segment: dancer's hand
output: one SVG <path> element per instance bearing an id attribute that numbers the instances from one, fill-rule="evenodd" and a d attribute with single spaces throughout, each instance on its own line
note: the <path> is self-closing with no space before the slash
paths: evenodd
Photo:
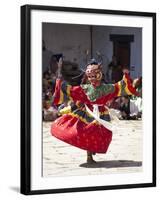
<path id="1" fill-rule="evenodd" d="M 125 73 L 129 74 L 129 70 L 126 68 L 124 69 L 123 70 L 124 75 Z"/>

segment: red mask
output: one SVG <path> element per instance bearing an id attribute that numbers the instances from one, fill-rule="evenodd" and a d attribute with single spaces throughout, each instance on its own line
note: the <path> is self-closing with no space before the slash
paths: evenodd
<path id="1" fill-rule="evenodd" d="M 89 81 L 94 87 L 99 86 L 101 82 L 102 76 L 102 72 L 101 65 L 93 64 L 92 65 L 88 65 L 86 70 L 86 74 Z"/>

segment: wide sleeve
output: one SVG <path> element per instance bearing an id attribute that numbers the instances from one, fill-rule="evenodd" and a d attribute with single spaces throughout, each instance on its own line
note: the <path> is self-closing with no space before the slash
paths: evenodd
<path id="1" fill-rule="evenodd" d="M 114 84 L 115 90 L 115 96 L 118 96 L 131 95 L 139 96 L 139 94 L 136 90 L 135 87 L 133 87 L 131 78 L 130 78 L 129 74 L 125 73 L 123 76 L 123 79 L 120 81 Z"/>
<path id="2" fill-rule="evenodd" d="M 99 95 L 97 91 L 96 93 L 96 97 L 93 98 L 97 100 L 94 102 L 100 104 L 104 104 L 108 101 L 116 97 L 128 95 L 134 95 L 139 96 L 139 94 L 134 87 L 133 88 L 132 82 L 128 74 L 126 73 L 125 73 L 122 80 L 114 84 L 104 84 L 102 88 L 103 90 L 99 92 Z"/>
<path id="3" fill-rule="evenodd" d="M 64 81 L 60 80 L 62 79 L 57 79 L 56 82 L 55 91 L 53 95 L 53 103 L 54 105 L 58 105 L 68 101 L 74 101 L 74 102 L 78 101 L 82 103 L 86 103 L 88 100 L 83 90 L 80 86 L 72 86 L 68 84 Z"/>

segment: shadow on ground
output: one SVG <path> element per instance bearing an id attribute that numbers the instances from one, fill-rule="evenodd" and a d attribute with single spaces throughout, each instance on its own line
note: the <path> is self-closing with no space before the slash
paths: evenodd
<path id="1" fill-rule="evenodd" d="M 11 186 L 9 187 L 12 191 L 20 193 L 20 188 L 15 186 Z"/>
<path id="2" fill-rule="evenodd" d="M 81 166 L 79 167 L 90 168 L 114 168 L 129 167 L 140 167 L 142 166 L 142 162 L 140 161 L 124 160 L 111 160 L 109 161 L 100 161 L 92 164 L 84 163 L 78 166 Z"/>

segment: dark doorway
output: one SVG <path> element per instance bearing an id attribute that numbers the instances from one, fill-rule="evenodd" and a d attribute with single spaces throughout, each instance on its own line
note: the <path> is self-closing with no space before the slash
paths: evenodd
<path id="1" fill-rule="evenodd" d="M 130 43 L 134 41 L 134 35 L 126 35 L 112 34 L 111 36 L 110 34 L 110 39 L 113 43 L 113 55 L 115 55 L 117 59 L 120 63 L 122 67 L 124 66 L 130 68 Z"/>

